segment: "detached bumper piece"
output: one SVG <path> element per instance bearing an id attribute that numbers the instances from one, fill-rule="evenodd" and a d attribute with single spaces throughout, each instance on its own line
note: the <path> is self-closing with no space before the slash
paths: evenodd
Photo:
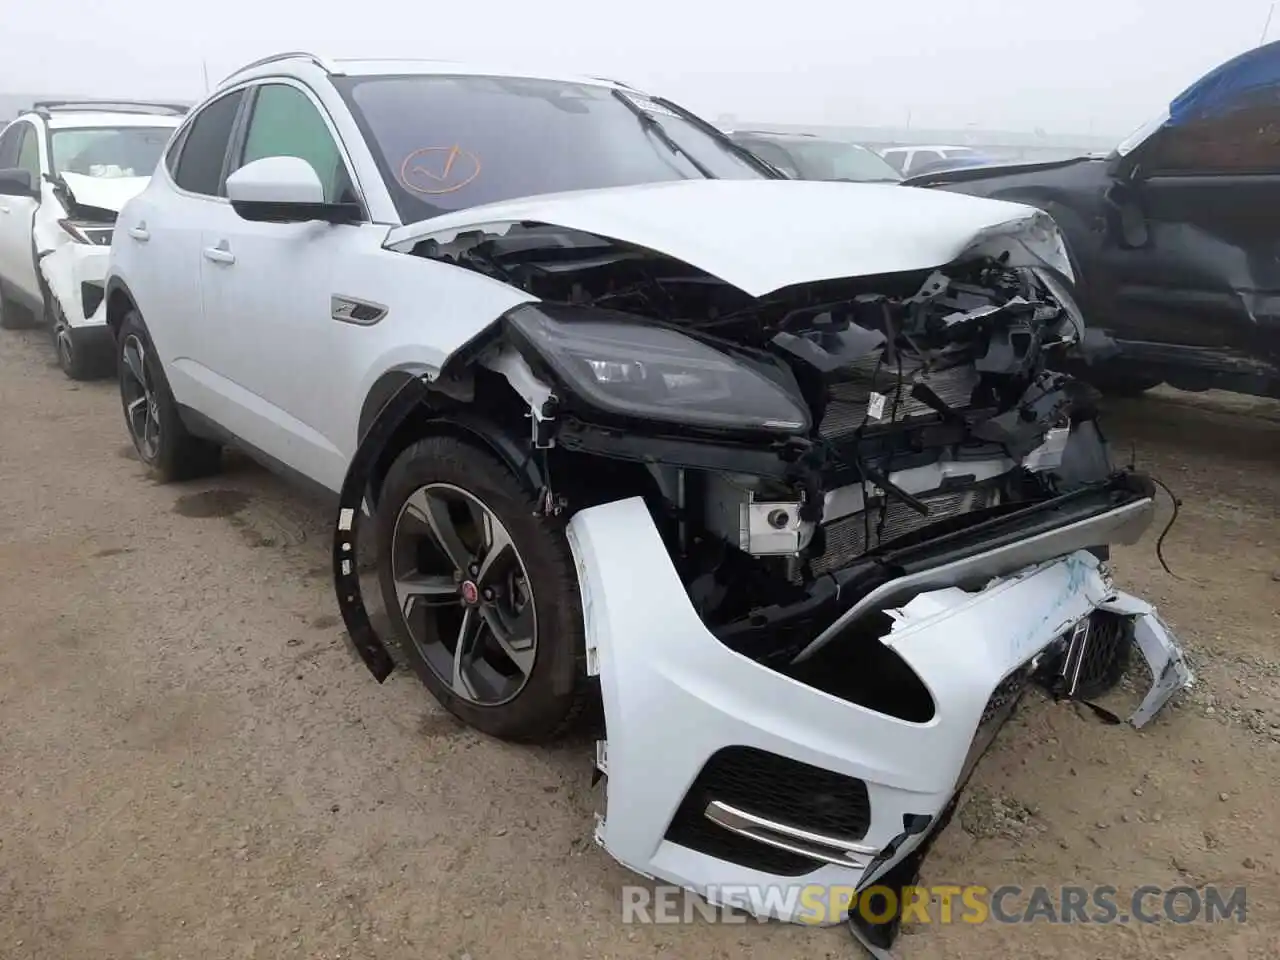
<path id="1" fill-rule="evenodd" d="M 813 886 L 828 889 L 911 884 L 930 842 L 944 825 L 975 765 L 1031 681 L 1049 674 L 1068 696 L 1132 642 L 1147 660 L 1155 683 L 1129 722 L 1140 727 L 1193 678 L 1171 633 L 1146 603 L 1115 591 L 1096 557 L 1083 550 L 994 579 L 978 589 L 931 586 L 885 614 L 889 628 L 861 642 L 884 644 L 915 676 L 933 704 L 889 715 L 830 689 L 818 689 L 729 649 L 710 633 L 692 606 L 644 505 L 636 498 L 582 510 L 569 524 L 586 620 L 589 669 L 600 677 L 607 733 L 596 754 L 604 778 L 605 813 L 597 819 L 596 839 L 618 862 L 646 876 L 677 884 L 714 903 L 786 921 L 837 923 L 849 916 L 834 903 L 815 922 L 811 898 L 757 897 L 742 903 L 723 891 Z M 894 923 L 872 928 L 855 921 L 850 927 L 863 945 L 881 957 L 897 931 Z"/>

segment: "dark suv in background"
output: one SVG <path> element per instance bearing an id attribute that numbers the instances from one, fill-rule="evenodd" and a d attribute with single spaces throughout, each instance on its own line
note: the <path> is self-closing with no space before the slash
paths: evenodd
<path id="1" fill-rule="evenodd" d="M 1091 326 L 1106 331 L 1114 340 L 1110 356 L 1098 360 L 1084 375 L 1105 391 L 1135 395 L 1161 382 L 1192 391 L 1218 388 L 1280 399 L 1280 41 L 1245 52 L 1202 77 L 1108 155 L 1062 161 L 956 170 L 907 179 L 907 185 L 933 187 L 1036 205 L 1050 213 L 1065 233 L 1078 274 L 1081 305 Z"/>

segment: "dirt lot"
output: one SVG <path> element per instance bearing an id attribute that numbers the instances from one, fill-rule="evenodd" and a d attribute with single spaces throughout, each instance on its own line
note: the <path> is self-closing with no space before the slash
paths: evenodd
<path id="1" fill-rule="evenodd" d="M 0 958 L 370 958 L 832 958 L 860 956 L 845 930 L 766 925 L 623 926 L 619 888 L 633 878 L 590 844 L 590 748 L 580 743 L 542 751 L 483 740 L 442 715 L 415 680 L 399 672 L 380 689 L 346 651 L 330 588 L 328 511 L 246 463 L 211 482 L 168 488 L 147 482 L 127 443 L 113 383 L 69 386 L 38 333 L 3 335 L 0 348 L 0 624 Z M 987 884 L 1249 885 L 1246 924 L 914 927 L 897 948 L 906 960 L 977 957 L 1259 957 L 1280 955 L 1280 821 L 1275 817 L 1280 747 L 1280 406 L 1166 393 L 1115 408 L 1111 432 L 1186 500 L 1165 550 L 1178 581 L 1155 564 L 1154 537 L 1117 555 L 1119 581 L 1158 604 L 1193 653 L 1202 682 L 1144 733 L 1106 726 L 1081 709 L 1033 698 L 1005 730 L 927 866 L 926 882 Z"/>

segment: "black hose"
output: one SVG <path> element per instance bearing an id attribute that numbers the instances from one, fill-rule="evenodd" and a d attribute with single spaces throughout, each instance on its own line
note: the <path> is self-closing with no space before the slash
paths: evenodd
<path id="1" fill-rule="evenodd" d="M 1152 481 L 1162 489 L 1170 498 L 1173 508 L 1172 513 L 1164 529 L 1157 540 L 1156 549 L 1157 558 L 1165 572 L 1175 579 L 1180 580 L 1184 579 L 1172 571 L 1166 561 L 1163 552 L 1163 545 L 1166 538 L 1178 518 L 1182 502 L 1164 482 L 1155 477 L 1151 477 Z"/>

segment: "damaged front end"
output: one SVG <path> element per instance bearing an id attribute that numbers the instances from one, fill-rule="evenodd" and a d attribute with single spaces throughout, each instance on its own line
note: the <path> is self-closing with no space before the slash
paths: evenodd
<path id="1" fill-rule="evenodd" d="M 42 277 L 54 299 L 63 322 L 73 329 L 89 326 L 105 326 L 105 281 L 117 210 L 81 202 L 64 176 L 50 179 L 44 186 L 45 200 L 39 208 L 34 226 L 34 234 Z"/>
<path id="2" fill-rule="evenodd" d="M 801 883 L 859 889 L 903 867 L 940 824 L 978 758 L 1029 682 L 1041 679 L 1062 696 L 1091 697 L 1135 640 L 1156 682 L 1130 722 L 1142 725 L 1190 676 L 1174 641 L 1149 607 L 1115 590 L 1099 558 L 1111 543 L 1134 543 L 1152 519 L 1154 490 L 1146 477 L 1113 467 L 1088 391 L 1047 366 L 1049 359 L 1080 344 L 1085 327 L 1070 294 L 1071 271 L 1052 220 L 1030 210 L 968 237 L 954 260 L 940 266 L 798 283 L 758 295 L 655 250 L 552 224 L 521 222 L 419 240 L 412 253 L 488 274 L 531 295 L 457 355 L 435 381 L 415 380 L 387 405 L 364 439 L 348 474 L 334 550 L 343 616 L 367 664 L 381 680 L 392 667 L 361 603 L 353 530 L 385 445 L 424 404 L 438 417 L 481 396 L 496 378 L 519 400 L 513 461 L 535 464 L 541 510 L 566 514 L 586 625 L 588 671 L 599 675 L 607 732 L 597 754 L 608 798 L 595 835 L 612 856 L 641 874 L 684 885 L 710 900 L 789 920 L 810 920 L 773 904 L 727 902 L 724 889 Z M 860 932 L 868 946 L 883 947 L 885 931 Z"/>

